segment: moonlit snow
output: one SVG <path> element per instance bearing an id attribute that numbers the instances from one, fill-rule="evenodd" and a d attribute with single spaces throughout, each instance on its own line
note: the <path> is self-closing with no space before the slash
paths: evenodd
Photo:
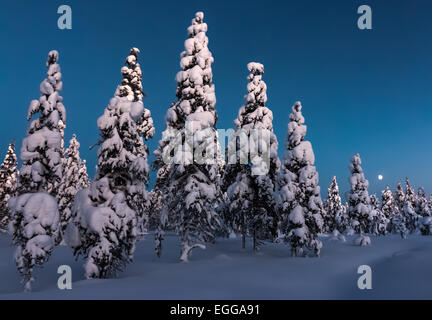
<path id="1" fill-rule="evenodd" d="M 391 299 L 431 299 L 432 277 L 428 276 L 432 267 L 432 237 L 410 236 L 405 240 L 398 235 L 388 235 L 384 237 L 372 237 L 371 246 L 354 246 L 354 237 L 348 237 L 346 242 L 332 240 L 326 237 L 320 237 L 324 244 L 320 258 L 292 258 L 288 247 L 284 244 L 266 243 L 258 254 L 252 254 L 252 239 L 247 239 L 246 250 L 241 249 L 240 239 L 219 239 L 216 244 L 208 245 L 206 250 L 194 251 L 190 259 L 190 263 L 178 263 L 178 254 L 180 249 L 178 237 L 172 234 L 166 234 L 164 254 L 158 259 L 153 252 L 153 235 L 149 234 L 147 238 L 137 244 L 134 261 L 118 278 L 85 280 L 82 260 L 74 261 L 71 248 L 63 246 L 56 247 L 49 261 L 40 269 L 36 269 L 34 273 L 37 280 L 33 285 L 33 293 L 27 294 L 23 293 L 19 274 L 10 258 L 13 253 L 10 236 L 0 234 L 0 299 Z M 58 290 L 57 281 L 61 275 L 57 273 L 57 268 L 64 263 L 72 267 L 72 290 Z M 360 265 L 369 265 L 372 270 L 372 290 L 358 290 L 357 281 L 360 276 L 356 271 Z"/>

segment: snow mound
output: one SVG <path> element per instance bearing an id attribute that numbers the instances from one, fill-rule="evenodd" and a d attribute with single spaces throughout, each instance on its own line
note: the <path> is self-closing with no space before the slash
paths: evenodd
<path id="1" fill-rule="evenodd" d="M 370 237 L 366 236 L 360 236 L 355 239 L 354 244 L 357 246 L 369 246 L 371 244 L 371 240 Z"/>
<path id="2" fill-rule="evenodd" d="M 337 241 L 346 242 L 346 240 L 345 236 L 336 229 L 335 229 L 332 234 L 329 238 L 328 240 L 331 241 Z"/>

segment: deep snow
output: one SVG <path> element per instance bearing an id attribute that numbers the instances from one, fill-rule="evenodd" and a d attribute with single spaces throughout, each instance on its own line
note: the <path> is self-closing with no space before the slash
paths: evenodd
<path id="1" fill-rule="evenodd" d="M 372 245 L 363 247 L 353 246 L 353 237 L 348 237 L 346 242 L 332 241 L 327 238 L 322 239 L 324 244 L 320 258 L 291 258 L 289 248 L 284 244 L 266 243 L 258 253 L 253 253 L 249 238 L 246 250 L 241 250 L 241 239 L 219 239 L 215 245 L 208 245 L 207 250 L 195 249 L 189 263 L 179 263 L 180 243 L 178 237 L 169 233 L 165 239 L 163 255 L 159 260 L 153 252 L 153 234 L 138 243 L 135 255 L 135 262 L 127 266 L 125 271 L 116 278 L 101 280 L 84 280 L 83 261 L 75 261 L 68 247 L 56 247 L 51 258 L 42 269 L 37 268 L 34 274 L 36 278 L 31 293 L 22 293 L 21 278 L 15 267 L 12 257 L 13 251 L 10 235 L 0 234 L 0 299 L 391 299 L 432 299 L 432 237 L 424 236 L 409 236 L 405 241 L 396 235 L 381 237 L 371 237 Z M 73 290 L 57 290 L 57 267 L 63 264 L 71 265 L 73 273 Z M 358 290 L 357 285 L 357 268 L 364 263 L 372 267 L 372 290 Z"/>

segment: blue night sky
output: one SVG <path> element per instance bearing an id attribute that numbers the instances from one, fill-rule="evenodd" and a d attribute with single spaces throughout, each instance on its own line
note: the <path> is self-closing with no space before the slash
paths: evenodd
<path id="1" fill-rule="evenodd" d="M 256 61 L 265 64 L 265 78 L 268 88 L 268 105 L 274 113 L 274 128 L 279 140 L 281 157 L 283 153 L 288 118 L 292 104 L 297 100 L 301 100 L 308 130 L 307 137 L 313 144 L 323 197 L 333 175 L 337 175 L 342 193 L 348 190 L 349 160 L 354 153 L 360 153 L 366 177 L 370 182 L 370 193 L 377 193 L 388 183 L 393 189 L 398 181 L 408 176 L 415 187 L 424 186 L 427 192 L 432 192 L 432 136 L 430 123 L 432 114 L 432 20 L 432 4 L 431 0 L 293 1 L 81 1 L 2 1 L 0 5 L 0 37 L 2 45 L 0 52 L 0 94 L 1 98 L 0 149 L 4 154 L 10 140 L 16 137 L 18 150 L 27 128 L 26 114 L 30 100 L 39 98 L 39 84 L 46 74 L 45 63 L 48 50 L 59 50 L 64 86 L 62 93 L 67 111 L 66 146 L 73 133 L 77 133 L 81 146 L 81 155 L 88 160 L 89 174 L 94 175 L 97 151 L 87 149 L 98 140 L 97 118 L 101 115 L 121 80 L 120 70 L 131 46 L 141 49 L 140 61 L 143 72 L 143 84 L 147 97 L 143 103 L 151 110 L 156 128 L 156 136 L 149 144 L 151 151 L 155 149 L 164 127 L 164 114 L 175 97 L 175 76 L 179 69 L 179 56 L 187 35 L 186 31 L 196 11 L 204 11 L 208 27 L 209 47 L 215 58 L 213 69 L 220 128 L 231 128 L 246 91 L 247 62 Z M 357 25 L 357 8 L 363 4 L 371 5 L 373 12 L 373 30 L 358 30 Z M 57 8 L 64 3 L 70 5 L 73 13 L 73 30 L 58 30 L 57 25 Z M 383 174 L 384 180 L 378 181 L 377 174 Z"/>

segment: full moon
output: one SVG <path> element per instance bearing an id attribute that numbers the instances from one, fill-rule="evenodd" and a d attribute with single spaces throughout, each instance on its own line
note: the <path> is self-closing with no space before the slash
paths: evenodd
<path id="1" fill-rule="evenodd" d="M 378 176 L 378 180 L 383 180 L 383 177 L 380 173 Z"/>

